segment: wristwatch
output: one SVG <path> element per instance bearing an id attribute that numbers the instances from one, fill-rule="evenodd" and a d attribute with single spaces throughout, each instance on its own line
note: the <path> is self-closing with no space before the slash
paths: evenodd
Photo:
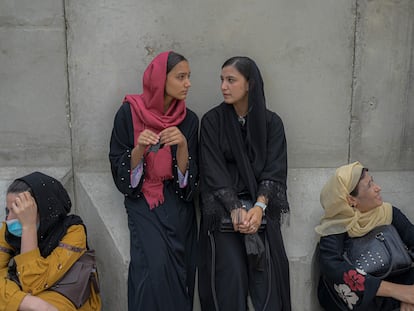
<path id="1" fill-rule="evenodd" d="M 255 206 L 258 206 L 263 209 L 262 210 L 264 213 L 267 206 L 265 203 L 261 202 L 258 202 L 258 200 L 255 204 Z"/>

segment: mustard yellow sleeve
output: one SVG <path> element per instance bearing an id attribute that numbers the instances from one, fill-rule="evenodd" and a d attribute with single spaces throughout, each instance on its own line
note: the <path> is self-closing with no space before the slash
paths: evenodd
<path id="1" fill-rule="evenodd" d="M 55 248 L 47 258 L 42 257 L 38 248 L 34 250 L 15 256 L 15 260 L 17 268 L 17 272 L 24 292 L 34 295 L 46 290 L 62 277 L 86 250 L 86 235 L 83 225 L 74 225 L 69 227 L 67 232 L 61 241 L 63 244 L 72 246 L 75 249 L 81 249 L 81 251 L 77 251 L 59 246 Z"/>
<path id="2" fill-rule="evenodd" d="M 22 291 L 20 289 L 18 285 L 12 281 L 7 279 L 8 269 L 8 263 L 12 257 L 13 251 L 12 247 L 6 242 L 5 237 L 6 226 L 4 222 L 0 224 L 1 228 L 0 229 L 0 311 L 17 311 L 20 304 L 26 294 Z"/>

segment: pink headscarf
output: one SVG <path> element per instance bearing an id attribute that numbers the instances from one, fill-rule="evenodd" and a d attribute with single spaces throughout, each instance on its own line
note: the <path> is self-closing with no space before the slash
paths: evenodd
<path id="1" fill-rule="evenodd" d="M 186 115 L 186 110 L 185 101 L 174 100 L 164 114 L 164 99 L 167 74 L 167 62 L 170 51 L 160 53 L 160 54 L 154 58 L 145 71 L 143 77 L 143 93 L 135 95 L 126 95 L 124 99 L 124 103 L 130 103 L 134 132 L 134 145 L 136 145 L 140 133 L 145 129 L 149 129 L 157 134 L 166 128 L 179 125 L 184 119 Z M 146 164 L 145 171 L 145 175 L 142 187 L 142 192 L 151 209 L 164 202 L 163 187 L 163 180 L 173 179 L 172 170 L 172 158 L 170 146 L 165 146 L 156 152 L 144 153 L 144 160 Z"/>

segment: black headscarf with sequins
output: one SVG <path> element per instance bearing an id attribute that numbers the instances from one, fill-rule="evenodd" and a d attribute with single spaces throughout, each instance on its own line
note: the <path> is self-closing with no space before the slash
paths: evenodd
<path id="1" fill-rule="evenodd" d="M 242 178 L 249 191 L 252 198 L 257 197 L 257 181 L 264 180 L 274 176 L 267 176 L 264 168 L 266 164 L 267 148 L 267 140 L 266 105 L 263 80 L 259 69 L 254 61 L 248 57 L 242 56 L 235 56 L 226 61 L 222 67 L 233 66 L 244 76 L 248 82 L 249 87 L 248 94 L 248 109 L 246 129 L 246 136 L 242 138 L 239 121 L 236 118 L 236 114 L 233 105 L 225 104 L 224 108 L 228 122 L 225 122 L 226 133 L 229 137 L 230 146 L 234 153 L 237 154 L 236 161 Z M 238 64 L 243 62 L 243 66 Z M 240 72 L 241 68 L 245 72 Z"/>
<path id="2" fill-rule="evenodd" d="M 34 172 L 30 174 L 17 179 L 26 183 L 31 189 L 32 194 L 36 202 L 38 210 L 40 223 L 38 230 L 38 245 L 40 252 L 43 257 L 47 257 L 58 245 L 70 226 L 83 223 L 80 217 L 76 215 L 66 215 L 70 212 L 72 204 L 69 195 L 61 183 L 54 178 L 39 172 Z M 17 253 L 20 253 L 21 238 L 14 236 L 6 231 L 6 241 L 15 249 Z"/>

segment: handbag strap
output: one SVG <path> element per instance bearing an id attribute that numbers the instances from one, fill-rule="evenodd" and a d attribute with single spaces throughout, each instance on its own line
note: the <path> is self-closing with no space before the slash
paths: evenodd
<path id="1" fill-rule="evenodd" d="M 394 261 L 393 255 L 390 247 L 387 240 L 384 235 L 382 231 L 378 233 L 377 233 L 375 237 L 380 241 L 383 242 L 388 251 L 388 252 L 390 255 L 390 264 L 388 270 L 379 278 L 384 279 L 392 272 Z"/>

